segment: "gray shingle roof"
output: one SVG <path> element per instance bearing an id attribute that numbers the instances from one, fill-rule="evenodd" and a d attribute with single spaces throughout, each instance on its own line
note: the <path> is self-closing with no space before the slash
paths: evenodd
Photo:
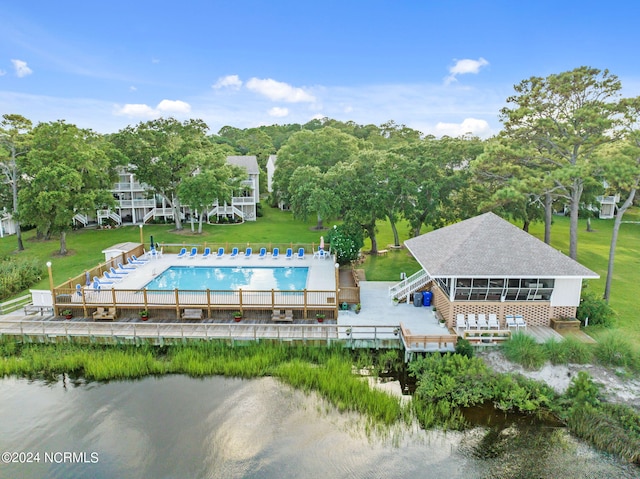
<path id="1" fill-rule="evenodd" d="M 248 174 L 259 174 L 260 172 L 256 156 L 227 156 L 227 162 L 233 165 L 243 167 L 246 169 Z"/>
<path id="2" fill-rule="evenodd" d="M 449 277 L 453 276 L 476 277 L 568 277 L 599 278 L 599 275 L 533 236 L 492 213 L 486 213 L 405 241 L 405 245 L 420 264 L 433 277 Z"/>

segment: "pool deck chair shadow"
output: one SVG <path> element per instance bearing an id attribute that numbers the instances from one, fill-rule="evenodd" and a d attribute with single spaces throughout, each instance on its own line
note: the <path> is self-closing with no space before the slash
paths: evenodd
<path id="1" fill-rule="evenodd" d="M 237 258 L 238 254 L 238 248 L 234 247 L 232 250 L 231 255 L 230 253 L 230 258 L 233 259 Z"/>
<path id="2" fill-rule="evenodd" d="M 209 247 L 205 248 L 205 249 L 201 258 L 204 259 L 208 259 L 211 254 L 211 249 Z"/>
<path id="3" fill-rule="evenodd" d="M 218 259 L 223 257 L 225 253 L 225 251 L 223 247 L 221 247 L 220 249 L 219 247 L 217 254 L 216 253 L 216 258 Z"/>
<path id="4" fill-rule="evenodd" d="M 272 259 L 277 259 L 279 256 L 279 248 L 277 247 L 275 247 L 272 252 Z"/>
<path id="5" fill-rule="evenodd" d="M 187 255 L 187 251 L 186 248 L 182 248 L 178 254 L 177 257 L 179 259 L 185 257 Z"/>
<path id="6" fill-rule="evenodd" d="M 292 259 L 293 257 L 293 252 L 292 248 L 287 248 L 286 255 L 286 259 Z"/>

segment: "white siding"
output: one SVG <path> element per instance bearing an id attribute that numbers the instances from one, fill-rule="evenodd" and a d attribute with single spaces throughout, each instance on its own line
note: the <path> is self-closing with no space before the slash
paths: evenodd
<path id="1" fill-rule="evenodd" d="M 569 306 L 577 307 L 579 305 L 581 292 L 582 280 L 579 278 L 556 278 L 554 288 L 552 295 L 550 304 L 552 307 Z"/>

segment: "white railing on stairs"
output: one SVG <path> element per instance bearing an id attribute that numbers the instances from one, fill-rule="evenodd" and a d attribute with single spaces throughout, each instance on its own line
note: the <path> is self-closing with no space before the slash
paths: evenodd
<path id="1" fill-rule="evenodd" d="M 73 221 L 83 224 L 83 226 L 87 226 L 87 225 L 89 221 L 88 216 L 84 214 L 79 213 L 75 215 L 74 214 Z"/>
<path id="2" fill-rule="evenodd" d="M 154 206 L 152 209 L 143 216 L 143 223 L 145 223 L 145 224 L 152 218 L 153 218 L 156 212 L 156 208 Z"/>
<path id="3" fill-rule="evenodd" d="M 406 297 L 408 300 L 408 296 L 415 291 L 424 286 L 432 279 L 425 270 L 419 270 L 419 271 L 389 288 L 389 297 L 401 299 Z"/>

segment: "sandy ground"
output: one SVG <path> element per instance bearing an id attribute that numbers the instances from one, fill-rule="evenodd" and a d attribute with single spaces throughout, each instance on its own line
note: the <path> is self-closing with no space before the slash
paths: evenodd
<path id="1" fill-rule="evenodd" d="M 622 372 L 596 365 L 589 364 L 583 365 L 574 364 L 564 365 L 553 365 L 547 362 L 540 370 L 526 370 L 522 366 L 508 361 L 500 351 L 483 351 L 476 355 L 483 359 L 487 365 L 497 372 L 506 373 L 519 373 L 527 377 L 544 382 L 560 393 L 565 392 L 574 376 L 580 371 L 585 371 L 598 383 L 602 386 L 601 391 L 603 398 L 610 402 L 624 404 L 640 408 L 640 379 L 636 378 L 632 379 L 626 378 Z"/>

